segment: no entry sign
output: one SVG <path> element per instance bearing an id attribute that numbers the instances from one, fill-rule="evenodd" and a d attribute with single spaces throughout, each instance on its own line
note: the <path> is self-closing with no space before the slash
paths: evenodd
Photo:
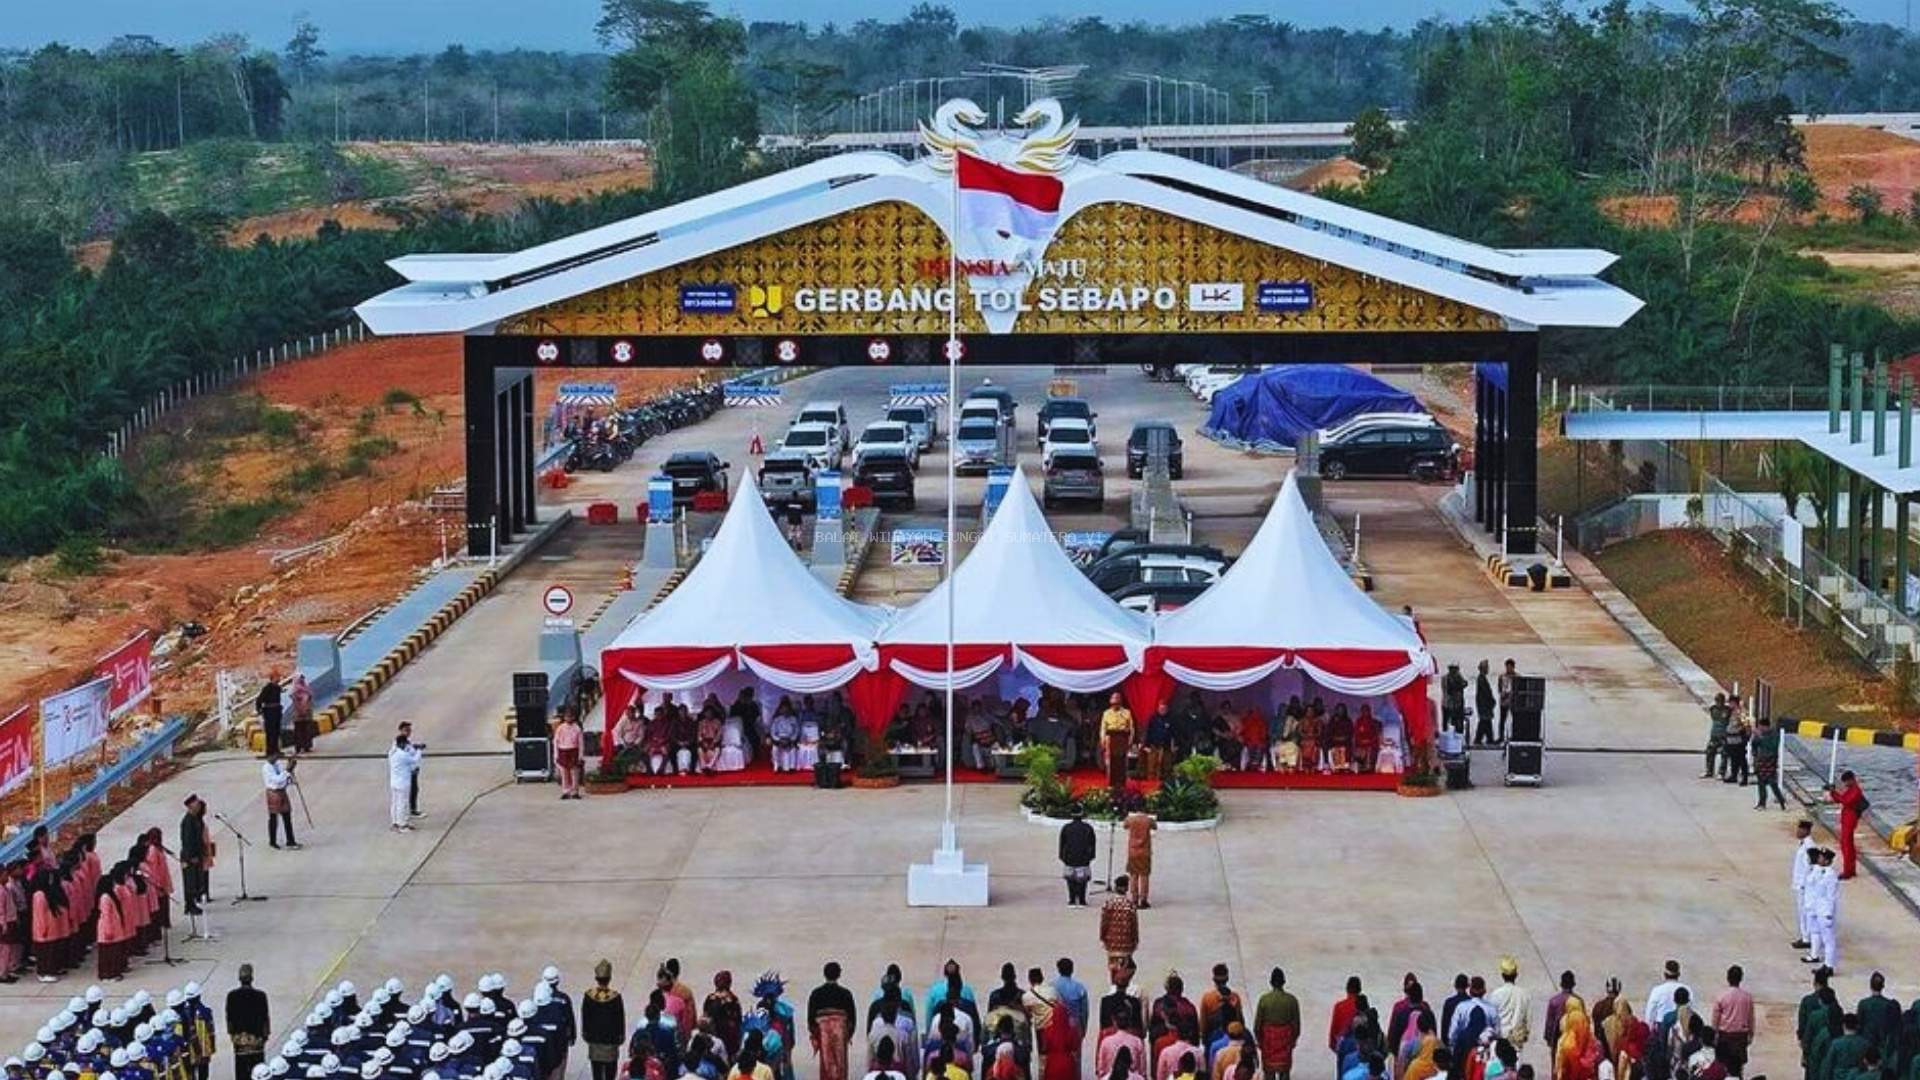
<path id="1" fill-rule="evenodd" d="M 556 584 L 548 587 L 543 594 L 542 600 L 543 606 L 549 615 L 556 617 L 565 615 L 573 607 L 574 597 L 570 590 L 564 585 Z"/>

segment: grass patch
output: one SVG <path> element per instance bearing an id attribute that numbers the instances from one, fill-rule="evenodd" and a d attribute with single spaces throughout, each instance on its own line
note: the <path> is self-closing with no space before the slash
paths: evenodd
<path id="1" fill-rule="evenodd" d="M 402 406 L 410 406 L 416 415 L 424 411 L 421 399 L 415 394 L 405 389 L 396 387 L 386 390 L 382 397 L 381 403 L 387 412 L 391 413 Z"/>
<path id="2" fill-rule="evenodd" d="M 221 504 L 195 520 L 185 530 L 181 541 L 186 548 L 198 550 L 214 550 L 232 547 L 253 540 L 268 522 L 293 508 L 292 501 L 276 496 L 267 498 Z"/>
<path id="3" fill-rule="evenodd" d="M 282 480 L 281 487 L 286 491 L 298 493 L 312 492 L 323 487 L 335 478 L 336 471 L 332 464 L 324 460 L 314 460 L 301 465 L 289 472 Z"/>
<path id="4" fill-rule="evenodd" d="M 1727 558 L 1709 534 L 1691 530 L 1663 530 L 1609 547 L 1594 560 L 1608 577 L 1680 649 L 1723 684 L 1751 685 L 1756 676 L 1775 684 L 1775 714 L 1861 726 L 1896 727 L 1893 686 L 1825 630 L 1812 623 L 1801 629 L 1783 618 L 1780 592 Z"/>
<path id="5" fill-rule="evenodd" d="M 70 577 L 93 576 L 103 571 L 107 564 L 106 554 L 97 535 L 93 534 L 76 534 L 63 539 L 55 551 L 55 568 L 60 575 Z"/>

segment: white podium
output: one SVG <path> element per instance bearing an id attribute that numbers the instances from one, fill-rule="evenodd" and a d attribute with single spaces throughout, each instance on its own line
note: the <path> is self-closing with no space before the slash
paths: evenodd
<path id="1" fill-rule="evenodd" d="M 989 905 L 989 870 L 987 864 L 966 864 L 962 849 L 958 848 L 952 824 L 945 824 L 942 831 L 942 846 L 933 852 L 931 862 L 910 864 L 906 899 L 910 907 L 983 907 Z"/>

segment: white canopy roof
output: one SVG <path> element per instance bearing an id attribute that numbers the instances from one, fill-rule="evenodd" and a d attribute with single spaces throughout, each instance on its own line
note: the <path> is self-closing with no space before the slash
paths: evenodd
<path id="1" fill-rule="evenodd" d="M 1425 658 L 1425 645 L 1407 621 L 1377 605 L 1349 577 L 1327 548 L 1290 472 L 1259 530 L 1224 577 L 1180 609 L 1160 617 L 1155 626 L 1155 645 L 1166 647 L 1241 647 L 1293 649 L 1358 649 L 1403 652 L 1411 658 Z"/>
<path id="2" fill-rule="evenodd" d="M 750 475 L 744 479 L 708 549 L 680 585 L 650 611 L 640 616 L 608 646 L 609 650 L 656 647 L 848 644 L 865 654 L 890 614 L 888 609 L 851 602 L 834 593 L 801 562 L 783 538 Z"/>
<path id="3" fill-rule="evenodd" d="M 1008 491 L 974 548 L 945 581 L 895 618 L 880 635 L 879 644 L 941 644 L 947 640 L 947 590 L 955 588 L 954 641 L 960 644 L 1009 644 L 1019 646 L 1082 645 L 1118 645 L 1137 663 L 1152 633 L 1146 617 L 1119 607 L 1074 566 L 1059 545 L 1021 471 L 1016 471 Z"/>

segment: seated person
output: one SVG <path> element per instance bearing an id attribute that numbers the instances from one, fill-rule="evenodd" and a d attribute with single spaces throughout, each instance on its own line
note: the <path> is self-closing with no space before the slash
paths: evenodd
<path id="1" fill-rule="evenodd" d="M 904 702 L 897 707 L 893 718 L 889 721 L 883 736 L 890 752 L 903 748 L 914 747 L 914 712 Z"/>
<path id="2" fill-rule="evenodd" d="M 1350 771 L 1352 763 L 1353 727 L 1352 720 L 1344 703 L 1337 703 L 1326 726 L 1325 737 L 1329 770 L 1336 772 Z"/>
<path id="3" fill-rule="evenodd" d="M 637 695 L 623 713 L 614 730 L 614 745 L 616 754 L 641 747 L 644 738 L 645 724 L 642 713 L 644 693 Z"/>
<path id="4" fill-rule="evenodd" d="M 1381 745 L 1381 725 L 1372 713 L 1369 705 L 1363 703 L 1353 726 L 1353 763 L 1356 772 L 1369 773 L 1374 772 Z"/>
<path id="5" fill-rule="evenodd" d="M 1305 710 L 1300 720 L 1299 751 L 1299 766 L 1304 772 L 1324 772 L 1323 744 L 1325 721 L 1324 710 L 1320 699 L 1316 698 Z"/>
<path id="6" fill-rule="evenodd" d="M 1224 700 L 1221 706 L 1213 715 L 1209 730 L 1214 746 L 1214 752 L 1222 761 L 1224 767 L 1237 770 L 1242 767 L 1242 747 L 1239 736 L 1237 715 L 1230 700 Z"/>
<path id="7" fill-rule="evenodd" d="M 693 772 L 698 746 L 698 721 L 688 708 L 683 705 L 676 708 L 669 729 L 669 739 L 676 772 L 682 774 Z"/>
<path id="8" fill-rule="evenodd" d="M 855 726 L 855 720 L 841 693 L 835 690 L 823 710 L 820 735 L 820 756 L 822 761 L 843 764 L 847 761 L 852 745 Z"/>
<path id="9" fill-rule="evenodd" d="M 1032 743 L 1051 747 L 1058 751 L 1060 768 L 1070 769 L 1078 758 L 1073 729 L 1060 710 L 1061 706 L 1056 703 L 1050 703 L 1043 691 L 1039 715 L 1027 725 L 1027 739 Z"/>
<path id="10" fill-rule="evenodd" d="M 940 711 L 924 700 L 915 709 L 912 716 L 911 739 L 913 746 L 918 749 L 938 749 L 942 746 L 944 734 L 940 717 Z"/>
<path id="11" fill-rule="evenodd" d="M 1239 717 L 1238 722 L 1242 752 L 1240 767 L 1243 771 L 1264 771 L 1270 768 L 1268 724 L 1254 705 L 1250 704 Z"/>
<path id="12" fill-rule="evenodd" d="M 733 709 L 729 710 L 722 720 L 719 749 L 714 765 L 715 772 L 743 771 L 749 763 L 749 756 L 746 729 L 746 714 L 737 702 Z M 751 713 L 757 716 L 757 706 L 753 706 Z"/>
<path id="13" fill-rule="evenodd" d="M 1030 704 L 1023 696 L 1014 701 L 1004 717 L 1000 720 L 997 731 L 999 745 L 1004 748 L 1020 747 L 1026 745 L 1028 738 Z"/>
<path id="14" fill-rule="evenodd" d="M 721 753 L 725 723 L 724 712 L 710 696 L 710 704 L 703 707 L 697 725 L 698 768 L 702 774 L 710 776 L 716 773 Z"/>
<path id="15" fill-rule="evenodd" d="M 1390 735 L 1383 737 L 1380 750 L 1375 763 L 1375 771 L 1381 773 L 1400 773 L 1405 771 L 1405 762 L 1398 739 Z"/>
<path id="16" fill-rule="evenodd" d="M 956 709 L 962 719 L 961 747 L 967 763 L 977 770 L 990 771 L 995 769 L 997 764 L 992 752 L 998 741 L 991 702 L 984 698 L 971 700 L 956 697 Z"/>
<path id="17" fill-rule="evenodd" d="M 768 730 L 772 753 L 772 764 L 775 772 L 792 772 L 798 769 L 798 749 L 800 737 L 800 722 L 797 710 L 790 697 L 782 696 L 770 721 Z"/>
<path id="18" fill-rule="evenodd" d="M 669 694 L 655 710 L 653 716 L 646 726 L 642 744 L 646 763 L 646 771 L 653 775 L 665 775 L 671 770 L 671 740 L 670 735 L 676 711 Z"/>

